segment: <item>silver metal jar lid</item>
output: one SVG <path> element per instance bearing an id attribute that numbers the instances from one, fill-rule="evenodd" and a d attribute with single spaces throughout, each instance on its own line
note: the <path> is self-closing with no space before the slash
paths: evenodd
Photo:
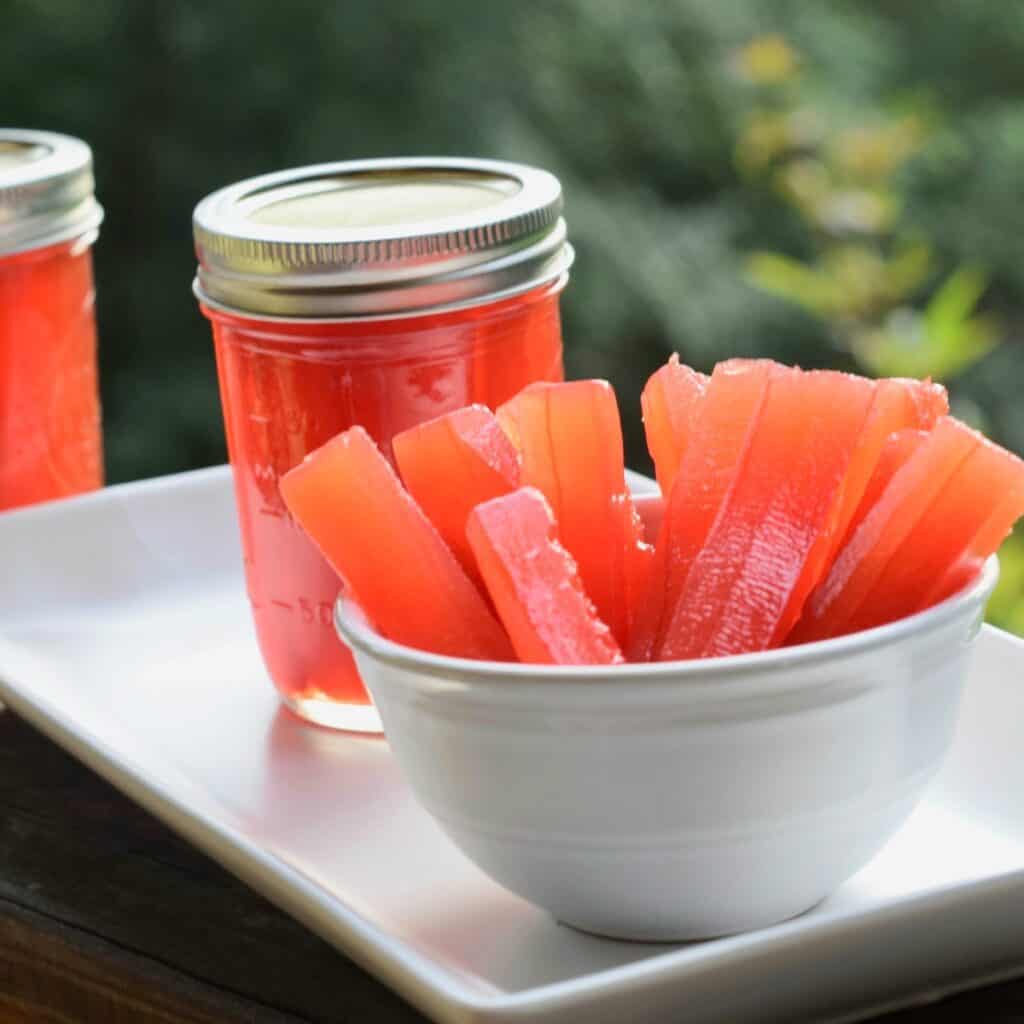
<path id="1" fill-rule="evenodd" d="M 333 319 L 405 316 L 475 304 L 522 292 L 563 276 L 571 264 L 574 252 L 566 239 L 560 183 L 552 174 L 526 165 L 486 160 L 450 158 L 397 158 L 325 164 L 280 172 L 250 179 L 215 192 L 199 203 L 192 218 L 199 267 L 193 290 L 203 304 L 228 311 L 276 318 Z"/>
<path id="2" fill-rule="evenodd" d="M 83 142 L 73 137 L 47 132 L 0 128 L 0 257 L 57 243 L 81 236 L 94 236 L 103 218 L 103 210 L 95 199 L 91 149 Z"/>

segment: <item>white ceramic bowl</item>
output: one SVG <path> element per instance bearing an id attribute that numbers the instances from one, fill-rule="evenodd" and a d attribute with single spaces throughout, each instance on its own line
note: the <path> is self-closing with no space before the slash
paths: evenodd
<path id="1" fill-rule="evenodd" d="M 576 928 L 622 938 L 656 940 L 704 938 L 760 927 L 794 916 L 816 904 L 868 861 L 906 818 L 941 762 L 951 740 L 970 653 L 999 570 L 994 557 L 976 582 L 938 606 L 884 627 L 800 647 L 717 659 L 598 668 L 538 666 L 471 661 L 432 655 L 385 640 L 368 627 L 358 608 L 341 600 L 335 620 L 379 709 L 392 750 L 418 799 L 468 857 L 496 881 Z"/>

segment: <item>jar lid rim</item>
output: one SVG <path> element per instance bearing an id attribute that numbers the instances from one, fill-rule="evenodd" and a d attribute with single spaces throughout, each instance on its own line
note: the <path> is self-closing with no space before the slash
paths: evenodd
<path id="1" fill-rule="evenodd" d="M 193 215 L 198 293 L 213 304 L 244 312 L 285 316 L 341 317 L 391 314 L 481 300 L 494 293 L 537 284 L 562 274 L 572 260 L 562 213 L 562 190 L 557 178 L 541 168 L 502 161 L 445 157 L 413 157 L 337 162 L 290 169 L 247 179 L 212 193 L 198 204 Z"/>
<path id="2" fill-rule="evenodd" d="M 8 157 L 0 166 L 0 257 L 42 247 L 96 232 L 103 218 L 103 209 L 96 200 L 91 148 L 80 139 L 58 133 L 24 129 L 0 128 L 0 154 Z"/>
<path id="3" fill-rule="evenodd" d="M 219 314 L 266 323 L 297 324 L 328 324 L 333 323 L 346 324 L 419 318 L 460 311 L 503 301 L 541 289 L 560 291 L 568 281 L 569 273 L 575 254 L 571 245 L 567 245 L 567 257 L 564 269 L 559 273 L 538 281 L 532 281 L 497 292 L 456 302 L 422 308 L 410 308 L 395 312 L 342 315 L 291 315 L 260 313 L 229 306 L 212 298 L 203 291 L 198 275 L 192 280 L 192 291 L 194 296 L 204 309 Z"/>

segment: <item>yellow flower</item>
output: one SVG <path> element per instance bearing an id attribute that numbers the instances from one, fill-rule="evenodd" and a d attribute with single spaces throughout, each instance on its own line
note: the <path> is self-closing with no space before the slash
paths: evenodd
<path id="1" fill-rule="evenodd" d="M 821 120 L 811 110 L 798 108 L 787 112 L 775 112 L 764 110 L 757 110 L 748 117 L 741 128 L 736 148 L 736 160 L 741 169 L 748 172 L 760 171 L 782 157 L 810 150 L 818 145 L 822 132 Z"/>
<path id="2" fill-rule="evenodd" d="M 813 216 L 831 191 L 831 182 L 826 168 L 818 159 L 804 157 L 791 160 L 778 170 L 774 178 L 775 184 L 779 191 L 804 211 Z"/>
<path id="3" fill-rule="evenodd" d="M 919 118 L 908 116 L 890 122 L 856 127 L 843 133 L 837 138 L 835 146 L 835 159 L 838 166 L 847 173 L 861 180 L 880 180 L 891 174 L 919 149 L 924 139 L 924 128 Z"/>
<path id="4" fill-rule="evenodd" d="M 792 77 L 798 68 L 799 60 L 796 53 L 781 35 L 772 33 L 758 36 L 736 53 L 734 60 L 734 67 L 741 76 L 753 84 L 766 85 L 782 82 Z"/>

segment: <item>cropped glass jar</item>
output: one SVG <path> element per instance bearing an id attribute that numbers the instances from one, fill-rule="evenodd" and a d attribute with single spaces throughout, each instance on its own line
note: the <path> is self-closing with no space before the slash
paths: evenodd
<path id="1" fill-rule="evenodd" d="M 340 585 L 338 578 L 290 518 L 278 493 L 279 477 L 341 430 L 358 423 L 366 428 L 388 456 L 393 435 L 430 417 L 476 402 L 494 407 L 533 381 L 563 378 L 559 299 L 571 262 L 557 178 L 536 168 L 490 161 L 421 158 L 329 164 L 268 175 L 220 190 L 198 204 L 193 221 L 199 266 L 194 290 L 213 328 L 222 406 L 238 507 L 249 596 L 263 660 L 285 703 L 306 719 L 343 729 L 378 732 L 380 720 L 332 623 L 332 610 Z"/>
<path id="2" fill-rule="evenodd" d="M 81 140 L 46 132 L 0 129 L 0 511 L 98 489 L 103 483 L 101 424 L 97 381 L 96 338 L 91 251 L 103 214 L 94 197 L 91 151 Z"/>

